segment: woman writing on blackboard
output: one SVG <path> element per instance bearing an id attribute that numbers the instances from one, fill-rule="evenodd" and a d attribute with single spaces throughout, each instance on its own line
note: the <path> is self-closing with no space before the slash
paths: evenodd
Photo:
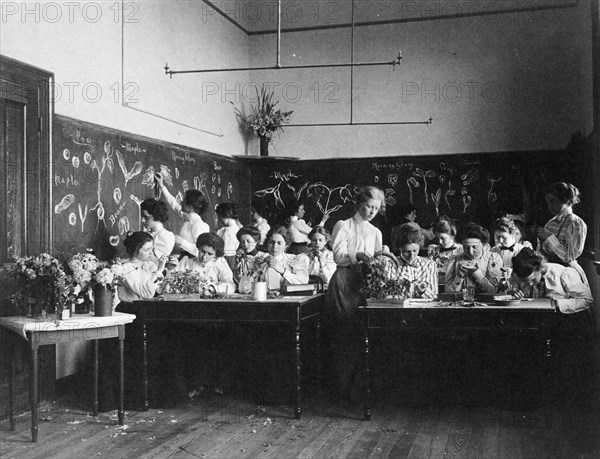
<path id="1" fill-rule="evenodd" d="M 170 193 L 164 184 L 162 176 L 156 173 L 155 178 L 167 202 L 174 212 L 179 215 L 183 222 L 178 235 L 175 236 L 175 244 L 180 252 L 180 260 L 186 257 L 193 258 L 198 255 L 198 250 L 196 244 L 199 235 L 210 231 L 208 224 L 203 221 L 201 216 L 208 208 L 207 200 L 201 191 L 193 189 L 187 190 L 181 205 L 177 201 Z"/>
<path id="2" fill-rule="evenodd" d="M 141 203 L 141 207 L 142 224 L 145 230 L 153 237 L 154 243 L 153 249 L 154 257 L 153 261 L 157 264 L 159 259 L 163 256 L 169 256 L 173 250 L 175 243 L 175 235 L 164 227 L 164 223 L 168 220 L 168 208 L 165 202 L 152 198 L 148 198 Z"/>
<path id="3" fill-rule="evenodd" d="M 546 192 L 545 198 L 549 211 L 555 216 L 543 227 L 534 232 L 540 241 L 540 251 L 551 263 L 557 263 L 567 266 L 577 264 L 576 260 L 583 252 L 587 231 L 587 227 L 584 221 L 573 213 L 573 206 L 580 201 L 578 189 L 571 184 L 563 182 L 556 182 L 549 186 Z"/>

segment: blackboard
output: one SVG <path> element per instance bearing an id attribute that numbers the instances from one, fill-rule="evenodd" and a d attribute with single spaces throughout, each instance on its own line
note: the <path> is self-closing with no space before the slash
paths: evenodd
<path id="1" fill-rule="evenodd" d="M 266 217 L 272 222 L 280 223 L 284 220 L 291 203 L 298 201 L 304 202 L 307 220 L 317 223 L 326 212 L 331 216 L 325 227 L 331 230 L 336 221 L 348 218 L 355 213 L 354 195 L 360 186 L 376 185 L 386 193 L 386 222 L 377 224 L 389 229 L 400 221 L 400 207 L 412 202 L 418 210 L 417 222 L 426 227 L 438 221 L 440 216 L 448 216 L 460 224 L 473 220 L 489 228 L 498 212 L 522 213 L 529 201 L 530 224 L 542 225 L 551 217 L 546 208 L 544 197 L 545 187 L 556 180 L 568 181 L 577 184 L 577 177 L 572 177 L 570 164 L 577 162 L 578 158 L 563 151 L 532 151 L 419 156 L 378 157 L 359 159 L 334 159 L 301 161 L 270 158 L 259 160 L 247 160 L 251 170 L 252 201 L 265 209 Z"/>
<path id="2" fill-rule="evenodd" d="M 154 172 L 162 172 L 170 193 L 181 198 L 187 189 L 201 189 L 209 201 L 209 209 L 202 217 L 214 231 L 219 227 L 214 209 L 217 204 L 223 202 L 235 202 L 239 205 L 241 221 L 248 221 L 250 217 L 250 176 L 247 168 L 230 158 L 139 136 L 58 115 L 54 117 L 52 174 L 53 248 L 57 255 L 68 255 L 91 248 L 101 260 L 124 255 L 123 241 L 128 230 L 141 230 L 140 202 L 147 198 L 156 196 L 157 190 L 153 177 Z M 166 227 L 177 234 L 182 221 L 171 211 Z"/>

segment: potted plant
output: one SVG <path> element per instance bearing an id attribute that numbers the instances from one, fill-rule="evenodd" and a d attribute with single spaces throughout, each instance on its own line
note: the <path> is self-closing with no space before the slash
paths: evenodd
<path id="1" fill-rule="evenodd" d="M 251 105 L 251 114 L 245 115 L 238 109 L 234 107 L 237 116 L 240 123 L 245 131 L 250 132 L 259 137 L 260 143 L 260 156 L 268 156 L 268 146 L 273 140 L 275 133 L 279 131 L 283 132 L 283 126 L 289 122 L 289 118 L 293 111 L 283 111 L 276 108 L 279 102 L 278 100 L 274 100 L 274 91 L 268 91 L 262 84 L 260 92 L 256 86 L 257 100 L 256 104 Z"/>

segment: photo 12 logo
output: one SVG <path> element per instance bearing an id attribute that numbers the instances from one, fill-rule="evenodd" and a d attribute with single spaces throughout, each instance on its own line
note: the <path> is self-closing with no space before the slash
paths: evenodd
<path id="1" fill-rule="evenodd" d="M 128 104 L 138 103 L 139 101 L 136 97 L 140 89 L 137 83 L 133 82 L 127 82 L 122 85 L 118 81 L 108 86 L 104 86 L 97 82 L 67 82 L 54 82 L 52 86 L 53 100 L 56 103 L 60 102 L 73 103 L 82 102 L 93 103 L 97 103 L 104 97 L 109 96 L 114 103 L 119 104 L 119 103 Z"/>
<path id="2" fill-rule="evenodd" d="M 309 84 L 303 84 L 293 81 L 286 82 L 264 82 L 259 83 L 253 82 L 244 83 L 236 82 L 228 84 L 224 82 L 203 82 L 201 88 L 202 103 L 207 103 L 209 99 L 218 98 L 223 103 L 240 103 L 241 101 L 252 104 L 258 101 L 257 95 L 263 86 L 267 92 L 273 92 L 275 95 L 275 99 L 280 99 L 287 103 L 297 103 L 303 98 L 314 103 L 339 103 L 338 94 L 340 90 L 340 85 L 336 82 L 316 82 Z"/>
<path id="3" fill-rule="evenodd" d="M 28 23 L 57 23 L 61 22 L 74 23 L 97 23 L 103 20 L 118 23 L 138 23 L 139 3 L 135 2 L 9 2 L 2 1 L 1 5 L 1 23 L 15 22 Z"/>

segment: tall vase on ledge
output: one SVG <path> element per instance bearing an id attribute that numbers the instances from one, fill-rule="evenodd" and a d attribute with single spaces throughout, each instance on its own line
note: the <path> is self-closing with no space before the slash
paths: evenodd
<path id="1" fill-rule="evenodd" d="M 260 145 L 260 156 L 263 157 L 268 157 L 269 155 L 269 142 L 267 138 L 265 137 L 259 137 Z"/>
<path id="2" fill-rule="evenodd" d="M 104 285 L 95 285 L 93 289 L 94 293 L 94 316 L 111 316 L 112 314 L 113 292 L 112 288 L 108 286 Z"/>

